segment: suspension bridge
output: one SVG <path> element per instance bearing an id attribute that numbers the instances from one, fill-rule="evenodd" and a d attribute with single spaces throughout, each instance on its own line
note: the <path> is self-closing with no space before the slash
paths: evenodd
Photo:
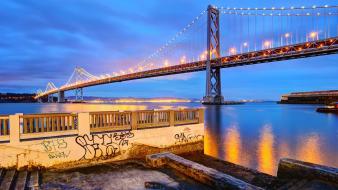
<path id="1" fill-rule="evenodd" d="M 35 98 L 40 100 L 47 97 L 49 103 L 53 101 L 53 94 L 58 94 L 58 102 L 65 102 L 65 91 L 75 90 L 76 100 L 83 100 L 83 88 L 93 86 L 138 79 L 185 73 L 206 70 L 206 91 L 202 103 L 211 104 L 222 104 L 224 100 L 221 90 L 221 76 L 220 69 L 286 60 L 304 58 L 334 54 L 338 53 L 338 6 L 328 6 L 330 5 L 305 7 L 240 8 L 216 7 L 209 5 L 207 10 L 202 12 L 165 44 L 145 59 L 134 66 L 108 74 L 96 76 L 77 66 L 66 83 L 58 88 L 52 82 L 48 83 L 44 91 L 39 90 Z"/>

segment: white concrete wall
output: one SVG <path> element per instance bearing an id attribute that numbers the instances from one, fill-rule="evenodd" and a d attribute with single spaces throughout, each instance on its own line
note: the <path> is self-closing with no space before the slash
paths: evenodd
<path id="1" fill-rule="evenodd" d="M 171 127 L 155 128 L 151 129 L 124 131 L 92 134 L 87 131 L 81 131 L 80 126 L 77 134 L 66 132 L 64 134 L 73 134 L 72 136 L 64 137 L 54 137 L 44 138 L 34 139 L 26 139 L 24 142 L 21 135 L 21 141 L 14 141 L 0 144 L 0 167 L 13 167 L 20 168 L 26 166 L 35 166 L 50 167 L 59 164 L 81 161 L 88 160 L 96 160 L 100 159 L 119 160 L 127 159 L 129 157 L 128 150 L 134 145 L 144 145 L 161 148 L 168 147 L 179 144 L 186 144 L 203 140 L 204 130 L 204 123 L 187 125 Z M 64 135 L 61 131 L 59 135 Z M 16 135 L 16 139 L 18 134 L 11 134 Z M 11 118 L 15 120 L 17 118 Z"/>

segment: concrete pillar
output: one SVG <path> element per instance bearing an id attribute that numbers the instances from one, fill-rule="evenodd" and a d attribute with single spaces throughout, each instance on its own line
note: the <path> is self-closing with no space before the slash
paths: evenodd
<path id="1" fill-rule="evenodd" d="M 53 95 L 48 95 L 48 103 L 53 103 L 54 102 L 53 98 L 54 100 Z"/>
<path id="2" fill-rule="evenodd" d="M 20 116 L 24 114 L 21 113 L 18 113 L 14 115 L 10 115 L 9 118 L 10 134 L 10 144 L 12 145 L 19 144 L 20 142 Z"/>
<path id="3" fill-rule="evenodd" d="M 201 108 L 198 110 L 199 114 L 198 112 L 199 116 L 198 114 L 199 123 L 204 123 L 204 111 L 206 111 L 202 108 Z"/>
<path id="4" fill-rule="evenodd" d="M 65 92 L 63 91 L 59 91 L 58 94 L 58 103 L 64 103 L 65 101 Z"/>
<path id="5" fill-rule="evenodd" d="M 78 113 L 78 134 L 81 135 L 86 135 L 84 134 L 90 135 L 90 117 L 89 113 Z"/>
<path id="6" fill-rule="evenodd" d="M 170 126 L 174 126 L 175 118 L 175 111 L 174 110 L 170 110 L 169 117 L 169 122 Z"/>
<path id="7" fill-rule="evenodd" d="M 137 130 L 137 126 L 138 112 L 136 111 L 132 111 L 131 114 L 131 129 L 133 130 Z"/>

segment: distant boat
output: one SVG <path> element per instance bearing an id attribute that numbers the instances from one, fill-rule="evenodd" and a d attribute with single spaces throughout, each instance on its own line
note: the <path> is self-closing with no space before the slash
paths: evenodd
<path id="1" fill-rule="evenodd" d="M 317 112 L 326 113 L 337 113 L 338 115 L 338 102 L 334 102 L 325 107 L 317 108 L 316 112 L 317 110 Z"/>

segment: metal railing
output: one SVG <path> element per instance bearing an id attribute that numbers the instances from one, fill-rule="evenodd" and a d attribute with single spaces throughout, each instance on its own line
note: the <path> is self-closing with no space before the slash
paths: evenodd
<path id="1" fill-rule="evenodd" d="M 166 111 L 161 111 L 147 110 L 145 111 L 140 111 L 136 112 L 137 114 L 137 128 L 144 128 L 161 127 L 170 126 L 170 110 Z"/>
<path id="2" fill-rule="evenodd" d="M 7 115 L 0 115 L 0 140 L 7 140 L 7 138 L 15 138 L 19 137 L 21 139 L 42 138 L 54 136 L 72 135 L 81 134 L 87 134 L 93 132 L 104 132 L 124 130 L 133 130 L 160 127 L 165 127 L 182 125 L 204 123 L 204 109 L 183 109 L 181 110 L 152 110 L 130 111 L 119 112 L 117 111 L 111 111 L 83 113 L 58 113 L 36 114 L 17 114 L 9 116 Z M 14 132 L 10 134 L 10 130 L 16 130 Z"/>
<path id="3" fill-rule="evenodd" d="M 195 124 L 203 122 L 203 117 L 202 119 L 200 115 L 200 111 L 204 111 L 201 109 L 185 109 L 181 110 L 147 110 L 127 112 L 90 112 L 90 131 L 92 132 L 111 131 L 115 130 L 132 129 L 134 130 L 141 129 L 159 127 L 165 127 L 181 125 L 190 124 Z"/>
<path id="4" fill-rule="evenodd" d="M 20 116 L 20 119 L 22 119 L 22 129 L 21 133 L 25 134 L 30 133 L 48 132 L 63 131 L 72 130 L 77 129 L 78 123 L 78 121 L 77 114 L 65 113 L 60 113 L 54 114 L 34 114 L 24 115 Z"/>
<path id="5" fill-rule="evenodd" d="M 108 111 L 106 112 L 93 112 L 89 113 L 90 119 L 89 124 L 90 122 L 90 127 L 91 131 L 97 131 L 112 130 L 131 129 L 131 112 L 119 112 L 115 111 L 115 112 Z"/>
<path id="6" fill-rule="evenodd" d="M 179 110 L 174 112 L 174 125 L 192 124 L 200 122 L 199 121 L 199 110 L 197 109 L 187 109 L 185 110 Z"/>
<path id="7" fill-rule="evenodd" d="M 9 116 L 7 115 L 0 115 L 0 136 L 4 136 L 9 135 L 10 132 L 9 127 Z"/>

